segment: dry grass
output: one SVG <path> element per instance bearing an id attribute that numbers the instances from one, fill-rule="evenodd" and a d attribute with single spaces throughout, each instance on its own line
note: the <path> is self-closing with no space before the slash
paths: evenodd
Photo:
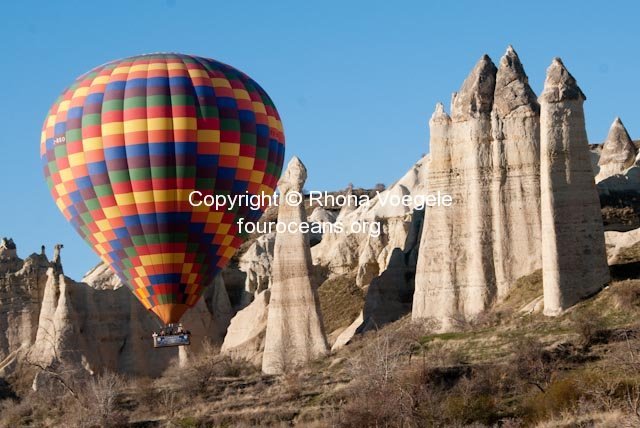
<path id="1" fill-rule="evenodd" d="M 323 282 L 318 289 L 318 292 L 323 319 L 326 332 L 330 333 L 341 327 L 345 327 L 351 324 L 361 311 L 364 305 L 364 292 L 356 285 L 355 276 L 351 275 L 340 275 L 331 277 Z"/>
<path id="2" fill-rule="evenodd" d="M 219 355 L 213 346 L 193 358 L 187 368 L 171 370 L 159 379 L 138 379 L 128 382 L 107 373 L 95 378 L 73 378 L 68 370 L 60 373 L 76 392 L 76 398 L 60 387 L 31 392 L 29 379 L 34 367 L 23 367 L 23 374 L 7 380 L 19 399 L 0 401 L 0 426 L 14 427 L 27 426 L 178 426 L 182 427 L 317 426 L 355 427 L 490 426 L 497 424 L 504 427 L 640 426 L 640 285 L 633 273 L 612 284 L 596 296 L 579 304 L 562 316 L 551 319 L 536 313 L 519 313 L 519 309 L 540 294 L 542 278 L 538 272 L 519 280 L 516 289 L 499 307 L 453 333 L 434 333 L 433 323 L 415 325 L 408 317 L 359 336 L 338 353 L 283 376 L 265 376 L 247 362 Z M 342 276 L 319 287 L 329 329 L 352 322 L 363 298 L 359 290 L 348 290 L 354 279 Z"/>

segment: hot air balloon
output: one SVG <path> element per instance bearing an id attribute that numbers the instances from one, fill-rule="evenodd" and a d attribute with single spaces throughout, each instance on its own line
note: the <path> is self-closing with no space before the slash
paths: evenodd
<path id="1" fill-rule="evenodd" d="M 136 56 L 104 64 L 79 77 L 58 98 L 50 109 L 42 129 L 40 153 L 48 186 L 57 206 L 79 234 L 125 283 L 137 299 L 166 325 L 175 327 L 183 314 L 198 301 L 204 289 L 227 263 L 243 241 L 236 221 L 256 222 L 265 209 L 241 205 L 231 209 L 190 204 L 188 196 L 193 190 L 212 195 L 273 194 L 282 169 L 285 145 L 281 120 L 271 99 L 257 83 L 235 68 L 211 59 L 183 54 L 168 53 Z"/>

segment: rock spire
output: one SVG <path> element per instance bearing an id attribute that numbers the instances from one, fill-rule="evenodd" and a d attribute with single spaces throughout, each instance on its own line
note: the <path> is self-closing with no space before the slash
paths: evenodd
<path id="1" fill-rule="evenodd" d="M 544 314 L 554 316 L 581 300 L 597 291 L 610 279 L 606 258 L 603 227 L 598 194 L 594 183 L 584 119 L 583 103 L 586 98 L 574 78 L 568 71 L 560 59 L 555 58 L 548 69 L 543 93 L 539 99 L 541 106 L 541 190 L 542 252 L 544 294 Z"/>
<path id="2" fill-rule="evenodd" d="M 620 118 L 616 117 L 610 128 L 607 138 L 603 145 L 598 165 L 600 169 L 596 178 L 596 183 L 615 174 L 623 174 L 626 170 L 634 165 L 636 158 L 636 148 Z"/>
<path id="3" fill-rule="evenodd" d="M 298 232 L 276 233 L 272 271 L 273 277 L 270 294 L 262 369 L 266 374 L 279 374 L 306 363 L 327 353 L 328 347 L 323 327 L 317 293 L 312 284 L 312 261 L 308 235 Z M 289 163 L 287 169 L 279 183 L 279 187 L 283 202 L 289 192 L 301 192 L 307 177 L 306 168 L 298 158 L 294 157 Z M 279 207 L 278 222 L 286 224 L 300 224 L 307 221 L 303 203 L 296 207 L 283 203 Z"/>

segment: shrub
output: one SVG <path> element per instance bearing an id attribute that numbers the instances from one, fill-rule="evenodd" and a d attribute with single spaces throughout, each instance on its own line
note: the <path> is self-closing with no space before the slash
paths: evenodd
<path id="1" fill-rule="evenodd" d="M 0 402 L 0 427 L 10 427 L 27 426 L 31 425 L 31 418 L 33 411 L 30 403 L 27 400 L 19 401 L 11 399 L 7 399 Z"/>
<path id="2" fill-rule="evenodd" d="M 526 338 L 517 342 L 514 352 L 514 357 L 510 365 L 513 369 L 514 380 L 518 380 L 528 385 L 535 386 L 539 391 L 544 393 L 547 386 L 558 368 L 559 363 L 549 351 L 545 350 L 542 344 L 536 339 Z"/>
<path id="3" fill-rule="evenodd" d="M 616 307 L 622 310 L 628 310 L 637 309 L 640 305 L 640 282 L 628 280 L 619 283 L 613 288 Z"/>
<path id="4" fill-rule="evenodd" d="M 466 425 L 473 423 L 479 423 L 489 425 L 497 422 L 499 417 L 494 397 L 483 394 L 466 397 L 462 395 L 452 394 L 447 397 L 443 404 L 443 415 L 449 423 L 455 424 Z"/>
<path id="5" fill-rule="evenodd" d="M 581 344 L 585 347 L 587 347 L 594 343 L 594 341 L 604 327 L 604 322 L 600 314 L 596 311 L 592 309 L 584 310 L 575 312 L 572 317 L 573 324 L 581 339 Z"/>
<path id="6" fill-rule="evenodd" d="M 572 378 L 565 378 L 556 380 L 549 384 L 545 392 L 539 392 L 531 396 L 525 401 L 524 408 L 529 420 L 534 421 L 540 421 L 560 414 L 577 406 L 583 394 L 578 385 Z"/>
<path id="7" fill-rule="evenodd" d="M 117 427 L 126 426 L 128 419 L 119 407 L 118 401 L 123 392 L 126 384 L 123 378 L 116 374 L 111 372 L 105 372 L 89 380 L 82 390 L 81 399 L 82 406 L 80 419 L 89 426 L 110 427 Z"/>
<path id="8" fill-rule="evenodd" d="M 206 344 L 204 348 L 197 354 L 190 356 L 189 365 L 178 370 L 173 369 L 169 370 L 164 374 L 164 378 L 184 392 L 191 394 L 200 394 L 212 387 L 216 387 L 215 379 L 223 377 L 237 377 L 245 375 L 249 375 L 256 372 L 256 367 L 244 359 L 234 358 L 228 355 L 224 355 L 220 354 L 218 349 Z"/>

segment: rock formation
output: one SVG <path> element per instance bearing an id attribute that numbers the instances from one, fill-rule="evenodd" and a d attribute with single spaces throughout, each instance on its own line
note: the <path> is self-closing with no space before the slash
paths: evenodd
<path id="1" fill-rule="evenodd" d="M 47 279 L 46 273 L 49 266 L 49 260 L 43 255 L 32 254 L 23 261 L 17 255 L 15 245 L 11 248 L 0 244 L 0 375 L 12 370 L 19 359 L 23 357 L 35 342 L 37 333 L 39 313 Z"/>
<path id="2" fill-rule="evenodd" d="M 252 301 L 232 318 L 221 348 L 221 352 L 240 359 L 244 359 L 257 365 L 261 365 L 264 348 L 265 331 L 267 326 L 268 309 L 270 294 L 270 290 L 268 289 L 257 293 Z"/>
<path id="3" fill-rule="evenodd" d="M 493 261 L 492 236 L 492 208 L 491 204 L 492 176 L 491 116 L 497 69 L 486 54 L 481 58 L 463 84 L 460 91 L 453 96 L 451 118 L 446 114 L 442 105 L 438 104 L 430 122 L 431 135 L 430 146 L 431 162 L 427 179 L 429 193 L 441 192 L 453 196 L 453 206 L 438 206 L 427 209 L 416 270 L 415 289 L 412 314 L 412 319 L 435 318 L 442 323 L 442 329 L 449 329 L 459 316 L 471 317 L 482 311 L 496 298 L 496 282 Z"/>
<path id="4" fill-rule="evenodd" d="M 63 366 L 89 374 L 105 370 L 142 376 L 155 376 L 167 369 L 178 355 L 177 348 L 153 350 L 150 334 L 159 327 L 154 316 L 144 308 L 103 264 L 91 270 L 85 278 L 93 285 L 75 281 L 63 275 L 59 257 L 58 263 L 48 262 L 46 255 L 32 254 L 23 261 L 17 256 L 15 248 L 4 249 L 0 245 L 0 269 L 4 273 L 0 279 L 0 375 L 13 371 L 18 361 L 24 361 L 55 369 Z M 232 314 L 222 279 L 218 276 L 197 306 L 185 316 L 184 321 L 192 332 L 192 350 L 198 351 L 204 340 L 221 343 Z"/>
<path id="5" fill-rule="evenodd" d="M 272 280 L 272 274 L 271 269 L 273 258 L 273 253 L 276 233 L 270 233 L 260 236 L 255 240 L 244 254 L 239 258 L 239 269 L 246 273 L 245 287 L 241 303 L 241 308 L 245 307 L 253 300 L 254 295 L 267 289 L 271 286 Z"/>
<path id="6" fill-rule="evenodd" d="M 553 315 L 598 289 L 609 279 L 604 252 L 602 223 L 584 127 L 582 104 L 585 97 L 558 60 L 550 68 L 541 107 L 529 85 L 527 76 L 515 51 L 509 46 L 496 71 L 488 56 L 483 56 L 453 98 L 450 118 L 439 103 L 431 119 L 431 163 L 427 180 L 430 194 L 438 191 L 451 194 L 454 200 L 453 207 L 435 207 L 427 210 L 416 272 L 413 319 L 434 318 L 442 323 L 441 328 L 447 330 L 460 320 L 472 318 L 506 296 L 519 278 L 541 267 L 545 268 L 545 314 Z"/>
<path id="7" fill-rule="evenodd" d="M 583 298 L 595 293 L 610 279 L 606 258 L 601 212 L 591 166 L 584 119 L 583 103 L 586 98 L 571 75 L 560 60 L 556 58 L 548 69 L 543 93 L 540 97 L 541 111 L 541 195 L 542 257 L 544 294 L 544 314 L 557 315 Z"/>
<path id="8" fill-rule="evenodd" d="M 607 252 L 608 264 L 610 265 L 629 262 L 624 258 L 624 254 L 628 249 L 639 246 L 640 241 L 640 228 L 635 229 L 624 232 L 616 231 L 605 231 L 605 240 Z"/>
<path id="9" fill-rule="evenodd" d="M 347 205 L 341 211 L 340 221 L 347 225 L 356 222 L 377 222 L 380 226 L 380 234 L 375 236 L 365 233 L 325 233 L 319 243 L 311 248 L 314 266 L 311 284 L 329 283 L 344 275 L 349 281 L 355 275 L 356 285 L 367 291 L 367 304 L 358 308 L 367 311 L 367 322 L 362 316 L 356 321 L 350 320 L 329 335 L 328 339 L 340 337 L 344 343 L 348 342 L 356 332 L 378 327 L 391 320 L 397 319 L 410 311 L 416 260 L 424 211 L 413 211 L 413 207 L 384 204 L 380 200 L 393 195 L 425 195 L 426 177 L 429 161 L 428 156 L 419 160 L 402 178 L 372 199 L 369 204 L 357 206 Z M 270 295 L 261 290 L 270 290 L 273 280 L 272 265 L 275 234 L 261 236 L 253 242 L 245 253 L 240 256 L 240 269 L 246 273 L 244 296 L 250 296 L 253 302 L 239 311 L 232 320 L 222 349 L 225 353 L 252 361 L 260 361 L 264 345 L 267 307 Z M 317 206 L 307 220 L 311 222 L 333 223 L 338 221 L 334 211 Z M 392 258 L 395 249 L 402 250 L 403 257 Z M 265 315 L 265 323 L 261 322 L 263 314 Z"/>
<path id="10" fill-rule="evenodd" d="M 602 146 L 599 154 L 598 167 L 598 172 L 596 176 L 596 181 L 598 189 L 602 195 L 611 195 L 617 198 L 622 194 L 630 193 L 635 194 L 640 193 L 640 152 L 629 136 L 626 129 L 619 118 L 616 118 L 611 127 L 607 139 Z M 638 195 L 632 195 L 633 198 Z"/>
<path id="11" fill-rule="evenodd" d="M 492 196 L 493 232 L 493 254 L 498 300 L 506 296 L 517 279 L 532 272 L 540 267 L 541 262 L 540 237 L 541 233 L 540 212 L 540 184 L 539 180 L 540 166 L 540 108 L 535 95 L 528 83 L 528 78 L 514 49 L 510 45 L 506 53 L 502 58 L 497 72 L 492 115 L 493 159 Z"/>
<path id="12" fill-rule="evenodd" d="M 329 351 L 323 329 L 318 297 L 312 283 L 312 261 L 308 235 L 297 232 L 276 233 L 272 271 L 273 281 L 271 288 L 262 369 L 267 375 L 280 373 L 324 355 Z M 301 192 L 307 175 L 306 169 L 296 156 L 289 163 L 286 171 L 279 182 L 279 188 L 284 200 L 288 192 L 294 191 Z M 303 204 L 294 207 L 284 203 L 279 206 L 278 221 L 285 224 L 300 224 L 307 221 Z"/>
<path id="13" fill-rule="evenodd" d="M 365 288 L 373 278 L 386 270 L 392 253 L 395 248 L 406 249 L 405 245 L 412 230 L 411 225 L 414 207 L 408 207 L 403 205 L 383 204 L 381 200 L 392 195 L 426 195 L 426 186 L 429 157 L 427 156 L 418 161 L 402 178 L 372 199 L 368 205 L 361 205 L 355 209 L 349 208 L 341 210 L 338 220 L 347 226 L 356 222 L 380 222 L 380 236 L 372 236 L 366 233 L 351 233 L 346 226 L 344 233 L 333 233 L 323 236 L 322 241 L 311 249 L 314 263 L 327 269 L 330 275 L 338 275 L 357 271 L 357 286 Z M 414 236 L 410 238 L 419 240 L 419 236 Z"/>
<path id="14" fill-rule="evenodd" d="M 412 295 L 414 290 L 412 281 L 407 280 L 412 276 L 408 271 L 406 254 L 399 248 L 395 248 L 391 256 L 387 269 L 372 280 L 367 291 L 362 317 L 362 323 L 355 332 L 360 333 L 369 330 L 375 330 L 387 323 L 395 321 L 411 310 Z"/>
<path id="15" fill-rule="evenodd" d="M 603 145 L 598 164 L 600 169 L 595 181 L 597 182 L 616 174 L 623 174 L 626 169 L 634 165 L 636 156 L 636 148 L 620 118 L 616 118 L 611 126 L 606 140 Z"/>
<path id="16" fill-rule="evenodd" d="M 101 262 L 88 272 L 84 276 L 81 281 L 95 289 L 107 289 L 114 290 L 124 285 L 117 275 L 113 275 L 107 264 Z"/>

